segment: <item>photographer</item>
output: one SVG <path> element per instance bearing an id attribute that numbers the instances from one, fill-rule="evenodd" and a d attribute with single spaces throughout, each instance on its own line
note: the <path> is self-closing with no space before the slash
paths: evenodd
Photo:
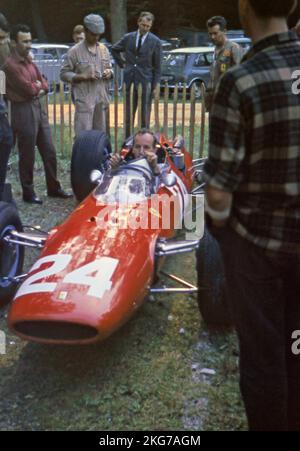
<path id="1" fill-rule="evenodd" d="M 109 80 L 112 76 L 112 68 L 108 49 L 102 44 L 98 42 L 101 35 L 106 30 L 102 16 L 91 14 L 84 18 L 85 39 L 80 43 L 70 49 L 67 54 L 61 70 L 61 79 L 65 82 L 72 83 L 72 91 L 74 95 L 75 107 L 75 135 L 78 136 L 81 131 L 94 129 L 99 130 L 106 131 L 106 114 L 109 103 Z"/>

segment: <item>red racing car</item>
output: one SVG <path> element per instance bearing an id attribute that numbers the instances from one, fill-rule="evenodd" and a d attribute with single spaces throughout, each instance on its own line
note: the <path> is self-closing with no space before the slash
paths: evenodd
<path id="1" fill-rule="evenodd" d="M 71 169 L 73 189 L 77 198 L 82 201 L 72 214 L 60 225 L 44 234 L 33 229 L 24 231 L 15 208 L 11 204 L 0 203 L 0 301 L 5 302 L 14 297 L 8 316 L 9 327 L 17 335 L 26 340 L 44 343 L 71 344 L 87 344 L 99 341 L 109 336 L 130 318 L 141 304 L 149 292 L 198 292 L 198 288 L 179 278 L 168 275 L 179 284 L 179 288 L 161 288 L 152 285 L 159 274 L 162 258 L 174 254 L 193 251 L 199 247 L 199 239 L 180 241 L 176 240 L 176 233 L 191 208 L 191 194 L 201 194 L 198 202 L 203 216 L 203 196 L 201 186 L 192 191 L 193 178 L 203 163 L 201 160 L 193 163 L 189 154 L 183 147 L 175 151 L 173 143 L 159 135 L 159 150 L 163 159 L 161 176 L 154 176 L 145 158 L 132 159 L 113 171 L 104 166 L 109 162 L 110 146 L 108 138 L 101 132 L 84 132 L 74 144 Z M 41 248 L 41 255 L 27 274 L 22 274 L 23 255 L 25 246 Z M 199 284 L 215 277 L 202 261 Z M 207 290 L 207 299 L 199 294 L 200 308 L 221 294 Z M 207 245 L 200 239 L 201 255 L 207 253 Z M 130 152 L 130 142 L 122 151 Z"/>

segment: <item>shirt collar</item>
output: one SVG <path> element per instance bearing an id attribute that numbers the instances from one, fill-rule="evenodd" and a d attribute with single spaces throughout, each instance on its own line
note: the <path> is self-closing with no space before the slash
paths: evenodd
<path id="1" fill-rule="evenodd" d="M 295 41 L 299 41 L 299 39 L 295 32 L 291 31 L 287 31 L 287 32 L 280 33 L 267 36 L 267 37 L 262 39 L 253 45 L 253 46 L 246 54 L 243 59 L 243 61 L 247 60 L 252 57 L 257 53 L 266 49 L 266 48 Z"/>
<path id="2" fill-rule="evenodd" d="M 12 55 L 17 62 L 20 63 L 30 63 L 33 61 L 28 57 L 23 57 L 18 53 L 16 49 L 15 49 L 12 51 Z"/>
<path id="3" fill-rule="evenodd" d="M 89 48 L 86 40 L 85 40 L 81 43 L 84 45 L 85 45 L 87 51 L 91 53 L 93 53 Z M 98 41 L 96 44 L 96 48 L 98 48 L 100 44 L 99 43 Z"/>
<path id="4" fill-rule="evenodd" d="M 144 41 L 148 35 L 149 33 L 148 31 L 146 34 L 142 36 L 142 41 Z M 138 40 L 140 36 L 140 32 L 138 28 L 137 33 L 137 40 Z"/>

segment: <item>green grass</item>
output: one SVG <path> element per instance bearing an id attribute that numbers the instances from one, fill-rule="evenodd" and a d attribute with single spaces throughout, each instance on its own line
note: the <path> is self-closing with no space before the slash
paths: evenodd
<path id="1" fill-rule="evenodd" d="M 183 430 L 187 431 L 214 430 L 240 430 L 247 429 L 238 387 L 237 347 L 235 335 L 231 332 L 218 334 L 210 331 L 205 327 L 199 314 L 195 297 L 185 295 L 179 296 L 158 295 L 154 302 L 146 301 L 133 319 L 106 341 L 93 346 L 83 347 L 69 347 L 47 346 L 24 342 L 12 335 L 7 329 L 4 310 L 0 314 L 0 329 L 7 333 L 7 354 L 0 357 L 0 430 L 85 430 L 118 431 L 151 430 L 160 431 Z M 43 207 L 24 204 L 20 198 L 20 189 L 17 177 L 16 157 L 13 156 L 9 178 L 12 184 L 23 223 L 38 225 L 46 231 L 60 223 L 75 206 L 75 200 L 58 200 L 45 197 Z M 164 269 L 196 282 L 195 261 L 193 254 L 168 259 Z M 69 159 L 59 159 L 59 174 L 65 188 L 69 187 Z M 44 176 L 39 159 L 35 176 L 36 192 L 43 196 L 45 189 Z M 35 250 L 27 253 L 26 266 L 28 269 L 39 255 Z M 216 370 L 216 376 L 206 376 L 200 373 L 204 367 Z"/>

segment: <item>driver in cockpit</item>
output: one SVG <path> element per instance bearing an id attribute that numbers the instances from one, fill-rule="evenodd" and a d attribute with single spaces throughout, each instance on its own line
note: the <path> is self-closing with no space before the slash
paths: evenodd
<path id="1" fill-rule="evenodd" d="M 125 157 L 124 157 L 117 153 L 112 156 L 110 160 L 110 165 L 112 169 L 116 169 L 118 167 L 124 162 L 128 162 L 132 159 L 135 159 L 141 157 L 145 157 L 147 160 L 151 168 L 154 175 L 160 175 L 161 171 L 159 165 L 160 162 L 158 153 L 161 149 L 161 148 L 154 134 L 150 130 L 146 129 L 143 129 L 134 134 L 132 148 Z"/>

